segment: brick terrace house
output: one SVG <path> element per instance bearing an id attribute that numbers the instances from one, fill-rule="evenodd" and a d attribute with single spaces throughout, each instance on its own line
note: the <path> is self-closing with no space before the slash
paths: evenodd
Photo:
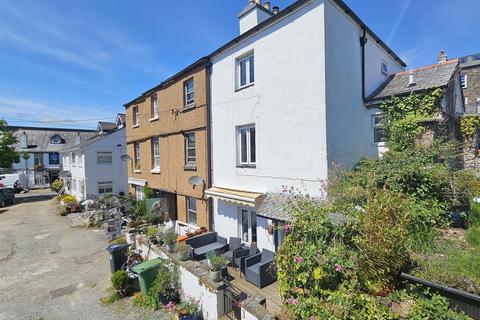
<path id="1" fill-rule="evenodd" d="M 138 199 L 144 199 L 143 187 L 147 186 L 153 190 L 156 198 L 161 198 L 168 209 L 171 219 L 176 222 L 176 233 L 182 233 L 202 227 L 210 229 L 210 205 L 203 192 L 209 185 L 208 129 L 207 86 L 207 59 L 200 59 L 192 65 L 126 104 L 127 152 L 131 159 L 128 171 L 130 191 Z"/>

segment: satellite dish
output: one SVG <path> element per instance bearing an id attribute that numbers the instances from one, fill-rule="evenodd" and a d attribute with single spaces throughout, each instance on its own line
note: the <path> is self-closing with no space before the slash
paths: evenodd
<path id="1" fill-rule="evenodd" d="M 192 176 L 188 178 L 188 183 L 193 186 L 198 186 L 204 183 L 204 181 L 202 177 L 198 176 Z"/>
<path id="2" fill-rule="evenodd" d="M 122 161 L 128 161 L 133 159 L 128 155 L 121 155 L 121 157 L 120 157 Z"/>

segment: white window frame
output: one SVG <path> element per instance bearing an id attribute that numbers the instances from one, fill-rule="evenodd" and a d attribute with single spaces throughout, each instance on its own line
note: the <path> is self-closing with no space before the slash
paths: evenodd
<path id="1" fill-rule="evenodd" d="M 156 120 L 159 119 L 158 106 L 158 98 L 157 94 L 155 94 L 151 96 L 151 116 L 150 121 Z"/>
<path id="2" fill-rule="evenodd" d="M 139 108 L 138 106 L 134 106 L 132 109 L 132 127 L 138 127 L 139 125 Z"/>
<path id="3" fill-rule="evenodd" d="M 195 132 L 191 132 L 189 133 L 185 133 L 184 137 L 185 151 L 185 164 L 188 165 L 195 165 L 196 163 L 196 137 Z M 193 136 L 193 147 L 191 146 L 189 146 L 189 141 L 188 137 L 191 136 Z M 188 151 L 190 150 L 194 150 L 195 155 L 193 156 L 189 156 Z"/>
<path id="4" fill-rule="evenodd" d="M 478 98 L 476 98 L 476 113 L 480 114 L 480 97 Z"/>
<path id="5" fill-rule="evenodd" d="M 258 221 L 256 211 L 246 207 L 237 207 L 237 235 L 241 240 L 241 241 L 245 243 L 258 242 Z M 243 217 L 244 213 L 248 214 L 247 215 L 247 230 L 244 230 Z"/>
<path id="6" fill-rule="evenodd" d="M 256 149 L 257 132 L 254 124 L 247 125 L 239 126 L 236 128 L 237 152 L 237 166 L 256 166 L 257 161 L 257 147 Z M 242 130 L 246 130 L 246 161 L 243 161 L 242 158 Z M 252 160 L 252 149 L 251 147 L 252 143 L 251 138 L 251 131 L 252 127 L 255 131 L 255 146 L 254 155 L 256 159 Z"/>
<path id="7" fill-rule="evenodd" d="M 464 89 L 468 88 L 468 75 L 466 74 L 460 74 L 459 78 L 460 84 L 462 89 Z M 463 77 L 463 82 L 462 80 Z"/>
<path id="8" fill-rule="evenodd" d="M 186 80 L 184 83 L 184 108 L 190 108 L 194 106 L 195 102 L 195 83 L 194 78 L 193 78 Z M 193 84 L 192 85 L 191 89 L 187 88 L 189 87 L 189 83 Z M 189 99 L 189 95 L 192 95 L 191 99 L 190 97 Z"/>
<path id="9" fill-rule="evenodd" d="M 384 146 L 386 142 L 387 141 L 375 141 L 376 133 L 375 135 L 376 130 L 383 130 L 380 125 L 381 120 L 377 122 L 376 123 L 376 119 L 381 118 L 382 118 L 386 115 L 382 113 L 378 113 L 371 116 L 372 137 L 372 140 L 374 144 L 380 146 Z"/>
<path id="10" fill-rule="evenodd" d="M 196 226 L 198 221 L 197 211 L 197 207 L 196 198 L 192 197 L 186 197 L 186 204 L 187 216 L 186 214 L 187 222 L 188 224 Z M 192 208 L 191 205 L 190 200 L 194 200 L 193 201 L 195 208 Z M 191 214 L 193 214 L 195 218 L 194 221 L 192 221 L 191 216 Z"/>
<path id="11" fill-rule="evenodd" d="M 34 153 L 34 165 L 40 165 L 44 166 L 44 154 L 42 153 Z"/>
<path id="12" fill-rule="evenodd" d="M 160 170 L 160 138 L 158 137 L 152 137 L 151 141 L 152 155 L 152 172 L 159 172 Z"/>
<path id="13" fill-rule="evenodd" d="M 99 195 L 104 194 L 113 194 L 113 181 L 99 181 L 97 184 L 97 190 Z M 108 191 L 109 190 L 111 191 Z"/>
<path id="14" fill-rule="evenodd" d="M 113 152 L 109 151 L 98 151 L 97 154 L 97 164 L 102 165 L 114 164 L 113 163 Z M 110 161 L 101 161 L 99 160 L 103 157 L 109 157 L 110 159 Z"/>
<path id="15" fill-rule="evenodd" d="M 135 142 L 134 145 L 134 168 L 135 172 L 139 172 L 141 169 L 141 159 L 140 155 L 141 153 L 140 144 L 139 142 Z"/>
<path id="16" fill-rule="evenodd" d="M 386 61 L 382 61 L 381 64 L 381 72 L 382 74 L 387 76 L 389 75 L 388 68 L 388 63 Z"/>
<path id="17" fill-rule="evenodd" d="M 469 104 L 469 100 L 468 97 L 464 97 L 464 105 L 468 105 Z"/>
<path id="18" fill-rule="evenodd" d="M 255 63 L 254 52 L 250 52 L 237 58 L 235 63 L 236 75 L 236 86 L 237 90 L 238 90 L 254 85 L 255 81 Z M 242 85 L 242 70 L 241 66 L 245 61 L 245 84 Z M 252 72 L 253 74 L 253 80 L 252 77 Z M 253 61 L 253 64 L 250 63 Z"/>
<path id="19" fill-rule="evenodd" d="M 79 153 L 81 154 L 79 155 L 77 163 L 78 163 L 78 167 L 83 167 L 83 153 Z"/>
<path id="20" fill-rule="evenodd" d="M 144 200 L 144 197 L 143 186 L 137 185 L 135 185 L 135 192 L 136 200 L 139 201 Z"/>

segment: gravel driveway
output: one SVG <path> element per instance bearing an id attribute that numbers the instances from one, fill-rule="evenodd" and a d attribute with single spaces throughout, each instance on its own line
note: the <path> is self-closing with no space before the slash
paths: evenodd
<path id="1" fill-rule="evenodd" d="M 109 306 L 104 306 L 99 302 L 100 298 L 108 294 L 110 272 L 108 254 L 105 249 L 109 243 L 101 230 L 71 227 L 71 218 L 58 216 L 59 207 L 56 200 L 52 199 L 53 194 L 46 192 L 31 192 L 25 195 L 20 195 L 16 205 L 0 209 L 0 320 L 17 319 L 89 319 L 168 319 L 160 313 L 155 313 L 132 307 L 130 302 L 122 301 Z"/>

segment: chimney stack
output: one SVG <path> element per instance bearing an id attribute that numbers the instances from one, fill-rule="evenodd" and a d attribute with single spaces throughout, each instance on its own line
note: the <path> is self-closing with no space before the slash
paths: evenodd
<path id="1" fill-rule="evenodd" d="M 266 9 L 270 11 L 271 9 L 271 2 L 268 0 L 266 0 L 264 5 L 265 9 Z"/>
<path id="2" fill-rule="evenodd" d="M 275 15 L 279 13 L 280 10 L 278 6 L 274 6 L 272 10 L 273 10 L 273 12 Z"/>
<path id="3" fill-rule="evenodd" d="M 412 71 L 410 71 L 408 81 L 409 81 L 408 85 L 411 86 L 412 86 L 416 85 L 416 81 L 414 72 Z"/>
<path id="4" fill-rule="evenodd" d="M 447 54 L 446 56 L 445 50 L 441 49 L 443 50 L 440 50 L 438 57 L 438 63 L 442 63 L 447 62 L 448 58 L 447 60 Z"/>

